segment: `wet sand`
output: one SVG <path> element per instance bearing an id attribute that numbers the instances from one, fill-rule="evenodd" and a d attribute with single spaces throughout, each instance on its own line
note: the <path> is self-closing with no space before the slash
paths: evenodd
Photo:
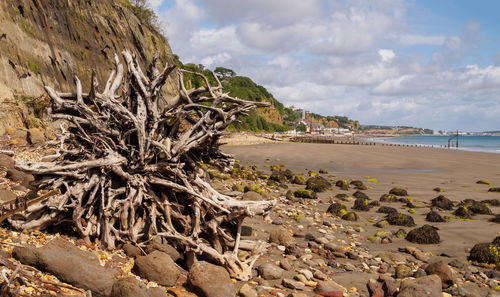
<path id="1" fill-rule="evenodd" d="M 405 187 L 410 195 L 420 207 L 415 209 L 417 214 L 413 216 L 418 227 L 426 223 L 425 216 L 429 211 L 430 200 L 442 194 L 456 202 L 469 198 L 479 200 L 500 198 L 500 193 L 488 193 L 489 186 L 475 183 L 481 179 L 491 182 L 496 186 L 500 186 L 500 154 L 445 150 L 435 148 L 372 146 L 294 143 L 276 143 L 270 144 L 224 146 L 222 151 L 233 154 L 242 163 L 256 164 L 261 168 L 268 171 L 269 165 L 282 163 L 296 174 L 307 176 L 307 170 L 317 171 L 322 168 L 335 175 L 335 179 L 361 180 L 370 187 L 365 193 L 373 200 L 378 200 L 380 196 L 396 186 Z M 490 242 L 500 234 L 500 225 L 487 221 L 491 216 L 477 214 L 471 222 L 455 219 L 445 223 L 429 223 L 438 227 L 442 242 L 436 245 L 418 245 L 422 250 L 433 253 L 436 257 L 448 262 L 453 258 L 465 260 L 471 247 L 478 242 Z M 367 219 L 380 220 L 385 214 L 376 213 L 378 206 L 367 212 L 357 212 L 361 218 L 352 224 L 363 227 L 367 231 L 362 235 L 369 237 L 379 230 Z M 376 244 L 366 241 L 367 247 L 374 252 L 384 250 L 396 250 L 407 245 L 416 245 L 401 239 L 397 239 L 391 244 Z M 326 202 L 318 204 L 318 211 L 325 211 L 336 193 L 352 194 L 355 190 L 342 191 L 335 187 L 331 191 L 320 193 L 319 198 Z M 406 214 L 408 209 L 400 203 L 381 203 L 393 207 Z M 452 211 L 443 211 L 440 215 L 454 217 Z M 432 190 L 438 186 L 445 191 L 439 194 Z M 494 214 L 500 213 L 500 207 L 491 207 Z M 391 226 L 383 231 L 400 229 L 398 226 Z M 443 253 L 448 254 L 451 258 L 437 257 Z M 376 183 L 369 182 L 367 177 L 377 179 Z M 291 185 L 291 190 L 299 187 Z M 408 231 L 413 228 L 403 228 Z"/>

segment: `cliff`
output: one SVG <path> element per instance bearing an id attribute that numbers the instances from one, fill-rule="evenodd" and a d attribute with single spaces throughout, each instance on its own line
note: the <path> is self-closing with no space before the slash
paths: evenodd
<path id="1" fill-rule="evenodd" d="M 104 85 L 113 67 L 113 57 L 116 52 L 121 59 L 121 50 L 128 49 L 137 54 L 143 67 L 151 60 L 155 52 L 159 50 L 161 62 L 174 62 L 171 49 L 166 39 L 134 14 L 133 7 L 125 0 L 102 0 L 98 1 L 78 0 L 45 1 L 39 0 L 10 0 L 0 2 L 0 119 L 0 135 L 13 130 L 7 128 L 22 128 L 27 129 L 44 124 L 36 118 L 42 116 L 43 107 L 47 100 L 42 86 L 48 85 L 60 91 L 66 92 L 74 90 L 74 77 L 79 76 L 85 89 L 89 87 L 93 69 L 99 82 Z M 166 83 L 165 92 L 167 100 L 175 96 L 176 84 L 174 72 Z"/>

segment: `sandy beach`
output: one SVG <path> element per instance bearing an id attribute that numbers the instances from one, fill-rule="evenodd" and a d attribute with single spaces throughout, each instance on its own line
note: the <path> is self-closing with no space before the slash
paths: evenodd
<path id="1" fill-rule="evenodd" d="M 372 200 L 378 201 L 380 196 L 397 186 L 407 189 L 409 196 L 414 200 L 416 214 L 412 215 L 417 226 L 428 224 L 438 227 L 441 240 L 440 244 L 417 245 L 422 251 L 432 253 L 433 259 L 448 262 L 454 259 L 465 262 L 472 246 L 480 242 L 490 242 L 500 234 L 500 224 L 486 221 L 493 216 L 487 215 L 475 215 L 472 220 L 461 220 L 456 217 L 444 223 L 430 223 L 425 221 L 425 216 L 430 210 L 430 200 L 441 194 L 456 202 L 466 199 L 482 200 L 500 198 L 500 193 L 487 192 L 490 186 L 475 183 L 479 180 L 485 180 L 500 186 L 500 154 L 459 151 L 432 148 L 410 147 L 371 146 L 324 144 L 290 143 L 275 143 L 271 144 L 224 146 L 223 151 L 234 155 L 241 164 L 256 164 L 260 170 L 269 171 L 269 165 L 281 163 L 296 174 L 306 176 L 309 169 L 317 172 L 321 168 L 327 170 L 331 179 L 361 180 L 370 188 L 364 191 Z M 369 211 L 357 212 L 361 218 L 356 222 L 343 222 L 367 230 L 361 234 L 365 239 L 381 229 L 374 226 L 373 221 L 380 221 L 385 215 L 377 212 L 378 206 Z M 352 195 L 356 190 L 351 188 L 345 192 L 334 186 L 331 190 L 318 194 L 319 202 L 310 211 L 324 213 L 338 192 Z M 362 244 L 375 254 L 380 251 L 395 251 L 408 245 L 414 245 L 403 239 L 396 238 L 393 242 L 388 244 L 372 243 L 366 239 Z M 337 281 L 348 287 L 356 284 L 356 277 L 337 277 Z M 398 203 L 380 203 L 397 208 L 400 213 L 408 213 L 408 207 Z M 454 217 L 453 211 L 441 211 L 442 216 Z M 395 231 L 402 227 L 390 226 L 383 231 Z M 500 213 L 500 207 L 490 207 L 494 214 Z M 432 189 L 439 187 L 445 191 L 439 194 Z M 301 187 L 296 185 L 288 185 L 292 191 Z M 353 205 L 350 201 L 348 209 Z"/>

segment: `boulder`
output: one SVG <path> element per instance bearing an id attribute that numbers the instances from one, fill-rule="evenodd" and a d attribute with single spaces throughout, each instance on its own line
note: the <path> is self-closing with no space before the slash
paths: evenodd
<path id="1" fill-rule="evenodd" d="M 339 193 L 335 195 L 335 198 L 339 199 L 343 201 L 345 201 L 349 200 L 349 195 L 344 193 Z"/>
<path id="2" fill-rule="evenodd" d="M 431 275 L 429 276 L 425 276 L 414 279 L 407 279 L 402 281 L 399 292 L 398 297 L 423 297 L 421 296 L 430 297 L 442 297 L 441 290 L 442 287 L 441 280 L 437 275 Z"/>
<path id="3" fill-rule="evenodd" d="M 367 199 L 363 198 L 357 198 L 355 201 L 353 206 L 352 209 L 360 211 L 369 211 L 370 209 L 370 207 Z"/>
<path id="4" fill-rule="evenodd" d="M 359 191 L 354 192 L 352 196 L 356 198 L 362 198 L 368 200 L 370 200 L 369 196 L 363 192 L 358 190 Z"/>
<path id="5" fill-rule="evenodd" d="M 386 218 L 386 219 L 391 225 L 404 226 L 411 227 L 416 225 L 412 217 L 409 215 L 404 214 L 400 213 L 389 213 Z"/>
<path id="6" fill-rule="evenodd" d="M 145 249 L 146 253 L 149 254 L 156 250 L 168 254 L 173 261 L 176 261 L 181 258 L 181 256 L 179 252 L 173 247 L 167 243 L 163 243 L 156 241 L 160 239 L 155 239 L 157 240 L 152 241 L 152 243 L 147 245 Z"/>
<path id="7" fill-rule="evenodd" d="M 387 213 L 385 214 L 393 213 L 397 213 L 397 209 L 392 207 L 386 206 L 381 206 L 377 211 L 377 212 L 382 213 Z"/>
<path id="8" fill-rule="evenodd" d="M 431 210 L 426 216 L 426 221 L 431 222 L 446 222 L 446 221 L 438 212 L 434 211 Z"/>
<path id="9" fill-rule="evenodd" d="M 462 218 L 467 219 L 471 218 L 474 214 L 471 209 L 467 208 L 467 206 L 460 206 L 455 210 L 454 215 L 459 217 Z"/>
<path id="10" fill-rule="evenodd" d="M 440 237 L 437 231 L 438 229 L 435 227 L 428 225 L 424 225 L 424 226 L 411 230 L 407 235 L 405 239 L 411 242 L 421 244 L 436 244 L 440 242 Z"/>
<path id="11" fill-rule="evenodd" d="M 28 129 L 27 134 L 28 140 L 30 144 L 41 144 L 45 142 L 45 138 L 44 134 L 40 129 L 36 128 L 30 128 L 32 129 Z"/>
<path id="12" fill-rule="evenodd" d="M 347 210 L 345 205 L 338 202 L 334 202 L 336 203 L 333 203 L 328 207 L 327 212 L 332 214 L 333 215 L 341 216 L 346 213 L 347 213 Z"/>
<path id="13" fill-rule="evenodd" d="M 229 274 L 226 269 L 220 266 L 214 265 L 204 261 L 199 261 L 193 264 L 189 272 L 187 282 L 190 289 L 199 296 L 206 297 L 235 297 L 235 289 L 234 284 L 231 280 Z"/>
<path id="14" fill-rule="evenodd" d="M 497 251 L 500 251 L 500 239 L 496 239 L 491 243 L 479 243 L 475 245 L 471 250 L 468 259 L 474 261 L 481 263 L 500 264 L 500 253 Z"/>
<path id="15" fill-rule="evenodd" d="M 114 271 L 100 265 L 98 258 L 94 254 L 82 250 L 64 239 L 59 238 L 55 238 L 44 246 L 39 248 L 29 247 L 14 247 L 13 256 L 23 264 L 33 266 L 42 271 L 50 273 L 62 281 L 83 289 L 92 291 L 97 296 L 110 296 L 115 280 Z"/>
<path id="16" fill-rule="evenodd" d="M 436 207 L 445 210 L 452 210 L 453 208 L 453 202 L 449 199 L 446 197 L 442 195 L 440 195 L 437 197 L 432 199 L 431 201 L 431 205 L 434 207 Z"/>
<path id="17" fill-rule="evenodd" d="M 407 265 L 401 264 L 399 265 L 397 265 L 395 271 L 396 278 L 404 278 L 411 277 L 413 274 L 413 270 L 409 267 Z"/>
<path id="18" fill-rule="evenodd" d="M 157 282 L 158 284 L 166 286 L 173 286 L 177 281 L 181 273 L 180 269 L 176 265 L 175 263 L 168 254 L 156 250 L 151 253 L 145 256 L 140 256 L 135 259 L 134 267 L 133 270 L 140 276 L 151 281 Z"/>
<path id="19" fill-rule="evenodd" d="M 392 194 L 383 194 L 379 199 L 380 202 L 398 202 L 398 199 L 396 195 Z"/>
<path id="20" fill-rule="evenodd" d="M 481 214 L 492 215 L 492 212 L 489 206 L 485 203 L 478 201 L 470 199 L 466 199 L 459 204 L 460 206 L 464 206 L 466 207 L 475 214 Z"/>
<path id="21" fill-rule="evenodd" d="M 295 197 L 300 198 L 313 199 L 317 199 L 317 195 L 315 191 L 304 189 L 298 189 L 293 193 Z"/>
<path id="22" fill-rule="evenodd" d="M 309 178 L 306 182 L 306 188 L 307 190 L 311 190 L 315 192 L 323 192 L 331 188 L 332 186 L 330 182 L 326 179 L 320 176 L 316 176 Z"/>
<path id="23" fill-rule="evenodd" d="M 408 194 L 407 190 L 399 187 L 396 187 L 392 188 L 389 192 L 389 194 L 392 194 L 398 196 L 408 196 Z"/>
<path id="24" fill-rule="evenodd" d="M 284 270 L 281 268 L 277 266 L 272 264 L 266 263 L 267 264 L 263 264 L 258 267 L 259 275 L 266 280 L 274 280 L 279 279 L 283 276 Z"/>
<path id="25" fill-rule="evenodd" d="M 454 279 L 452 269 L 445 263 L 441 261 L 431 263 L 426 267 L 425 271 L 428 275 L 432 275 L 434 274 L 440 277 L 442 284 L 442 288 L 445 289 L 453 285 L 454 283 Z"/>
<path id="26" fill-rule="evenodd" d="M 349 188 L 349 186 L 347 180 L 343 179 L 336 181 L 335 186 L 336 186 L 343 190 L 348 190 Z"/>
<path id="27" fill-rule="evenodd" d="M 134 258 L 142 255 L 142 252 L 140 248 L 129 243 L 125 243 L 122 247 L 122 248 L 127 256 L 129 257 L 133 257 Z"/>
<path id="28" fill-rule="evenodd" d="M 292 181 L 293 184 L 302 185 L 306 185 L 306 178 L 302 176 L 296 175 Z"/>
<path id="29" fill-rule="evenodd" d="M 278 244 L 279 245 L 287 246 L 292 244 L 293 242 L 293 235 L 286 229 L 282 227 L 278 227 L 272 230 L 271 231 L 269 237 L 269 242 Z"/>
<path id="30" fill-rule="evenodd" d="M 349 212 L 347 213 L 341 217 L 343 220 L 350 221 L 357 221 L 359 217 L 355 212 Z"/>

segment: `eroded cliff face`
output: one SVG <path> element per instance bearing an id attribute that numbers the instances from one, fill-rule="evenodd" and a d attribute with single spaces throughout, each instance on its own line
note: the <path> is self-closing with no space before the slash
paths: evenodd
<path id="1" fill-rule="evenodd" d="M 34 106 L 46 100 L 43 86 L 48 85 L 59 91 L 67 92 L 74 90 L 74 77 L 78 76 L 83 83 L 84 89 L 89 88 L 93 68 L 99 81 L 103 85 L 113 68 L 113 57 L 116 52 L 121 59 L 121 50 L 128 49 L 137 54 L 143 67 L 152 60 L 155 52 L 159 50 L 161 62 L 173 63 L 173 57 L 169 44 L 164 37 L 150 29 L 136 17 L 125 0 L 61 0 L 55 1 L 33 0 L 1 0 L 0 6 L 0 135 L 4 134 L 9 127 L 30 128 L 38 123 L 38 119 L 31 119 Z M 167 99 L 176 96 L 176 71 L 167 80 L 165 91 Z"/>

